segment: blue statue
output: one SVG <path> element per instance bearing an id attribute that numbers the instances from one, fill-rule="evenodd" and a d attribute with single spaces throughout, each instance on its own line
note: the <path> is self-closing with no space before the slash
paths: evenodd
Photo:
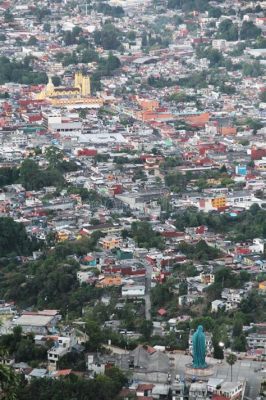
<path id="1" fill-rule="evenodd" d="M 193 353 L 193 368 L 200 369 L 205 368 L 209 365 L 205 362 L 206 352 L 206 340 L 202 325 L 199 325 L 196 332 L 194 333 L 192 337 Z"/>

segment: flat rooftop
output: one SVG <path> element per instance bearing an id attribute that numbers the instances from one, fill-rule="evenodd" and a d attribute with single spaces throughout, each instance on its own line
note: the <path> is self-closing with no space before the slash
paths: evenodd
<path id="1" fill-rule="evenodd" d="M 46 326 L 52 321 L 54 317 L 53 316 L 37 315 L 26 315 L 28 314 L 20 316 L 17 320 L 16 319 L 13 323 L 14 325 L 25 326 L 37 326 L 39 327 Z"/>

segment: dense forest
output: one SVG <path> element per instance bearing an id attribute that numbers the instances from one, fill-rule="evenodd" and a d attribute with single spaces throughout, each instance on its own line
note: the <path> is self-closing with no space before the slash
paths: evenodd
<path id="1" fill-rule="evenodd" d="M 15 222 L 12 218 L 6 217 L 0 217 L 0 253 L 1 257 L 9 255 L 17 256 L 22 255 L 27 255 L 31 254 L 32 250 L 35 250 L 38 245 L 36 240 L 30 239 L 27 234 L 24 225 L 20 223 Z"/>

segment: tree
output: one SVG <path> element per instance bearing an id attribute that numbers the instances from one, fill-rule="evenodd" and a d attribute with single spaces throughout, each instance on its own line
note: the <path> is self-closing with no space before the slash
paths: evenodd
<path id="1" fill-rule="evenodd" d="M 255 61 L 252 63 L 243 63 L 242 68 L 243 74 L 244 76 L 257 77 L 262 75 L 263 71 L 259 61 Z"/>
<path id="2" fill-rule="evenodd" d="M 191 329 L 197 329 L 198 326 L 201 325 L 203 326 L 204 330 L 209 332 L 213 330 L 215 326 L 215 321 L 210 317 L 198 317 L 194 319 L 193 320 L 191 323 Z"/>
<path id="3" fill-rule="evenodd" d="M 28 190 L 38 190 L 46 186 L 59 186 L 64 183 L 64 179 L 60 171 L 54 167 L 48 168 L 45 170 L 41 170 L 36 162 L 29 159 L 27 159 L 22 162 L 20 169 L 20 176 L 19 180 L 22 185 Z M 59 163 L 59 160 L 55 160 L 55 163 Z"/>
<path id="4" fill-rule="evenodd" d="M 119 58 L 115 56 L 110 52 L 107 59 L 103 58 L 100 59 L 97 71 L 98 72 L 100 76 L 107 76 L 111 75 L 113 71 L 121 66 L 121 64 Z"/>
<path id="5" fill-rule="evenodd" d="M 17 255 L 28 255 L 30 251 L 32 245 L 30 240 L 27 235 L 24 225 L 20 223 L 15 222 L 12 218 L 6 217 L 0 217 L 0 252 L 1 256 L 5 256 L 9 254 L 14 253 Z"/>
<path id="6" fill-rule="evenodd" d="M 224 58 L 221 52 L 220 53 L 217 49 L 209 48 L 204 52 L 204 56 L 210 61 L 210 67 L 216 67 L 221 66 L 224 61 Z"/>
<path id="7" fill-rule="evenodd" d="M 262 102 L 266 102 L 266 90 L 263 90 L 260 95 L 260 99 Z"/>
<path id="8" fill-rule="evenodd" d="M 236 319 L 233 326 L 232 335 L 234 337 L 238 337 L 242 334 L 243 330 L 243 324 L 242 320 L 238 318 L 239 319 Z"/>
<path id="9" fill-rule="evenodd" d="M 81 58 L 81 62 L 84 63 L 96 62 L 99 61 L 99 57 L 97 52 L 92 48 L 86 48 L 82 53 Z"/>
<path id="10" fill-rule="evenodd" d="M 127 35 L 128 39 L 131 41 L 137 40 L 136 39 L 136 35 L 135 31 L 129 31 Z"/>
<path id="11" fill-rule="evenodd" d="M 240 336 L 235 338 L 232 344 L 232 349 L 239 352 L 245 352 L 246 350 L 247 344 L 245 335 L 242 333 Z"/>
<path id="12" fill-rule="evenodd" d="M 216 359 L 220 360 L 224 359 L 224 353 L 222 345 L 220 345 L 218 341 L 214 340 L 213 339 L 212 345 L 213 343 L 213 357 Z"/>
<path id="13" fill-rule="evenodd" d="M 51 27 L 50 23 L 45 23 L 43 26 L 43 30 L 48 33 L 50 33 L 51 29 Z"/>
<path id="14" fill-rule="evenodd" d="M 233 23 L 231 19 L 224 19 L 220 24 L 218 30 L 218 37 L 230 41 L 236 41 L 238 38 L 238 29 L 237 25 Z"/>
<path id="15" fill-rule="evenodd" d="M 26 385 L 22 385 L 19 391 L 19 400 L 42 400 L 46 399 L 53 400 L 58 400 L 63 398 L 66 400 L 72 400 L 76 399 L 85 400 L 111 400 L 115 399 L 122 388 L 127 382 L 127 379 L 123 373 L 115 367 L 108 369 L 104 375 L 99 375 L 92 379 L 78 377 L 73 374 L 62 379 L 53 379 L 49 378 L 39 379 L 33 379 Z"/>
<path id="16" fill-rule="evenodd" d="M 248 126 L 248 127 L 254 131 L 254 133 L 255 133 L 262 128 L 263 128 L 263 124 L 260 120 L 249 118 L 248 117 L 245 121 L 245 122 Z"/>
<path id="17" fill-rule="evenodd" d="M 152 321 L 147 320 L 143 320 L 140 326 L 139 330 L 141 334 L 142 334 L 145 340 L 149 340 L 152 334 L 153 330 L 153 325 Z"/>
<path id="18" fill-rule="evenodd" d="M 36 18 L 39 23 L 41 23 L 43 19 L 47 16 L 51 14 L 51 10 L 45 7 L 39 8 L 40 7 L 35 7 L 33 11 L 33 16 L 34 14 Z"/>
<path id="19" fill-rule="evenodd" d="M 178 172 L 176 173 L 170 173 L 165 176 L 165 184 L 173 190 L 177 192 L 181 191 L 186 185 L 186 177 L 182 174 Z"/>
<path id="20" fill-rule="evenodd" d="M 179 285 L 179 296 L 186 295 L 187 295 L 188 291 L 188 286 L 186 281 L 182 281 Z"/>
<path id="21" fill-rule="evenodd" d="M 106 15 L 112 16 L 116 18 L 119 18 L 123 16 L 124 14 L 124 9 L 120 6 L 111 6 L 108 4 L 104 2 L 99 2 L 97 7 L 97 11 Z"/>
<path id="22" fill-rule="evenodd" d="M 35 46 L 38 42 L 35 36 L 31 36 L 28 41 L 27 44 L 30 46 Z"/>
<path id="23" fill-rule="evenodd" d="M 229 354 L 228 354 L 226 358 L 226 362 L 228 363 L 231 368 L 231 383 L 232 381 L 232 377 L 233 377 L 232 373 L 233 369 L 233 365 L 236 363 L 237 359 L 236 355 L 232 353 L 231 353 Z"/>
<path id="24" fill-rule="evenodd" d="M 86 119 L 88 113 L 88 109 L 84 109 L 84 108 L 80 110 L 79 113 L 79 118 L 84 119 Z"/>
<path id="25" fill-rule="evenodd" d="M 102 345 L 104 338 L 103 333 L 101 329 L 99 324 L 95 321 L 89 318 L 86 322 L 86 332 L 89 336 L 89 340 L 87 344 L 87 348 L 91 351 L 97 351 Z"/>
<path id="26" fill-rule="evenodd" d="M 62 151 L 56 147 L 54 146 L 49 146 L 45 151 L 45 156 L 51 167 L 55 168 L 56 167 L 62 162 L 64 156 Z"/>
<path id="27" fill-rule="evenodd" d="M 227 169 L 225 165 L 223 163 L 223 165 L 220 169 L 220 173 L 223 173 L 221 174 L 226 173 L 227 173 Z"/>
<path id="28" fill-rule="evenodd" d="M 119 37 L 120 33 L 118 29 L 113 25 L 109 23 L 108 23 L 103 26 L 103 27 L 101 31 L 97 30 L 94 32 L 94 38 L 96 45 L 100 45 L 101 46 L 106 50 L 114 50 L 118 48 L 121 44 Z"/>
<path id="29" fill-rule="evenodd" d="M 15 82 L 25 84 L 34 84 L 47 83 L 47 76 L 45 72 L 34 72 L 32 66 L 32 62 L 31 64 L 32 57 L 27 57 L 22 61 L 17 61 L 9 59 L 8 57 L 2 56 L 0 59 L 0 84 L 3 84 L 7 82 Z"/>
<path id="30" fill-rule="evenodd" d="M 0 365 L 0 398 L 6 400 L 16 400 L 20 385 L 20 377 L 11 367 L 4 365 Z"/>
<path id="31" fill-rule="evenodd" d="M 210 7 L 208 10 L 208 16 L 211 18 L 220 18 L 220 17 L 222 14 L 222 12 L 220 8 Z"/>
<path id="32" fill-rule="evenodd" d="M 54 85 L 55 87 L 56 85 L 56 87 L 61 85 L 61 80 L 59 76 L 54 76 L 52 77 L 52 81 Z"/>
<path id="33" fill-rule="evenodd" d="M 9 9 L 5 11 L 4 16 L 4 22 L 9 23 L 14 21 L 14 17 L 10 10 L 11 9 Z"/>
<path id="34" fill-rule="evenodd" d="M 141 47 L 143 48 L 147 46 L 148 44 L 147 34 L 148 33 L 144 32 L 141 37 Z"/>
<path id="35" fill-rule="evenodd" d="M 165 248 L 164 247 L 164 241 L 160 235 L 160 234 L 153 231 L 151 224 L 145 221 L 143 222 L 133 222 L 131 226 L 132 235 L 134 239 L 137 243 L 139 247 L 151 248 L 154 247 L 161 249 Z"/>
<path id="36" fill-rule="evenodd" d="M 0 187 L 2 187 L 6 185 L 9 185 L 14 183 L 18 180 L 19 176 L 19 169 L 17 168 L 0 168 Z"/>
<path id="37" fill-rule="evenodd" d="M 260 29 L 251 21 L 244 21 L 241 28 L 240 35 L 241 40 L 255 39 L 261 35 L 261 29 Z"/>
<path id="38" fill-rule="evenodd" d="M 109 53 L 107 61 L 108 68 L 111 72 L 112 71 L 120 67 L 121 65 L 119 58 L 115 56 L 111 53 Z"/>

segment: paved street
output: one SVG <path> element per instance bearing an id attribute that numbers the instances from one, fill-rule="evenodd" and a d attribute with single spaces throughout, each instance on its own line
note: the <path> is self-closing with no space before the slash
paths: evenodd
<path id="1" fill-rule="evenodd" d="M 152 268 L 152 266 L 148 264 L 146 266 L 146 277 L 145 282 L 146 286 L 145 303 L 145 316 L 146 320 L 151 320 L 151 312 L 150 314 L 151 306 L 150 294 L 151 286 Z"/>

